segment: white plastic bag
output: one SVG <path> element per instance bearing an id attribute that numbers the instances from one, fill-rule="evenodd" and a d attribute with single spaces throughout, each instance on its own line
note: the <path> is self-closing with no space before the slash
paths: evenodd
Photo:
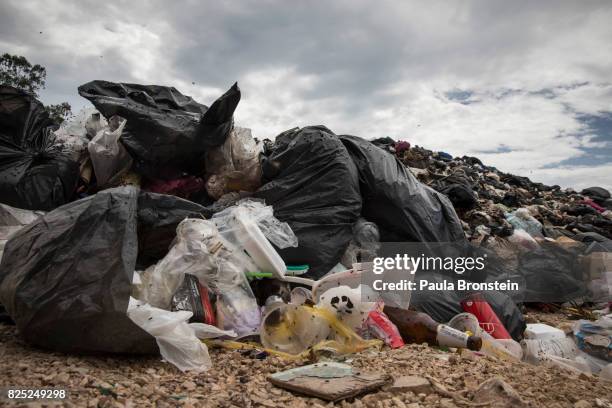
<path id="1" fill-rule="evenodd" d="M 232 330 L 223 330 L 215 326 L 210 325 L 202 323 L 190 323 L 189 327 L 193 329 L 196 336 L 200 340 L 213 338 L 224 337 L 235 337 L 238 335 Z"/>
<path id="2" fill-rule="evenodd" d="M 524 353 L 523 357 L 525 361 L 536 365 L 549 356 L 556 356 L 568 359 L 575 359 L 578 349 L 571 338 L 566 337 L 559 339 L 535 340 L 524 339 L 520 342 Z"/>
<path id="3" fill-rule="evenodd" d="M 120 176 L 125 173 L 131 168 L 133 160 L 123 145 L 119 142 L 126 120 L 117 116 L 112 116 L 109 121 L 109 125 L 98 132 L 88 145 L 88 148 L 92 162 L 97 181 L 99 187 L 103 187 L 117 182 Z"/>
<path id="4" fill-rule="evenodd" d="M 217 199 L 228 192 L 237 191 L 255 191 L 261 184 L 261 169 L 259 161 L 259 155 L 262 150 L 262 144 L 255 141 L 251 134 L 251 130 L 246 128 L 234 127 L 228 136 L 223 145 L 209 150 L 206 157 L 206 171 L 208 175 L 206 186 L 207 192 L 212 198 Z"/>
<path id="5" fill-rule="evenodd" d="M 98 112 L 94 110 L 89 116 L 85 122 L 86 136 L 91 140 L 97 135 L 99 131 L 108 126 L 107 120 Z"/>
<path id="6" fill-rule="evenodd" d="M 200 372 L 209 369 L 212 365 L 206 345 L 201 342 L 199 338 L 208 338 L 224 336 L 232 336 L 236 333 L 222 331 L 215 327 L 200 323 L 188 324 L 188 320 L 192 316 L 192 312 L 182 311 L 173 312 L 153 307 L 131 297 L 128 307 L 127 314 L 132 321 L 156 339 L 162 357 L 168 362 L 174 365 L 182 371 L 195 371 Z"/>

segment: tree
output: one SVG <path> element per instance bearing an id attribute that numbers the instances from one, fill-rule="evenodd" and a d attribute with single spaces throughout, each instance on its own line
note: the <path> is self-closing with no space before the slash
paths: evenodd
<path id="1" fill-rule="evenodd" d="M 48 105 L 45 107 L 51 118 L 55 122 L 61 124 L 63 121 L 68 119 L 72 114 L 70 103 L 65 102 L 58 104 Z"/>
<path id="2" fill-rule="evenodd" d="M 0 84 L 13 86 L 31 93 L 38 97 L 38 91 L 45 88 L 46 84 L 46 68 L 38 64 L 32 65 L 25 57 L 4 53 L 0 58 Z M 57 123 L 61 123 L 71 115 L 71 105 L 64 101 L 63 103 L 54 105 L 49 105 L 45 107 L 49 113 L 51 118 Z"/>
<path id="3" fill-rule="evenodd" d="M 0 83 L 16 87 L 17 88 L 26 90 L 37 95 L 39 89 L 44 89 L 46 77 L 46 69 L 40 65 L 32 65 L 24 56 L 11 55 L 5 52 L 0 59 Z"/>

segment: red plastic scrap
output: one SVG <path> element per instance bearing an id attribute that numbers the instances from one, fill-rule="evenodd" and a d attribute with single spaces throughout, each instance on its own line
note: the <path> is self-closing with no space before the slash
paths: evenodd
<path id="1" fill-rule="evenodd" d="M 170 180 L 160 180 L 162 179 L 150 180 L 143 188 L 144 190 L 156 193 L 172 195 L 184 198 L 189 198 L 190 195 L 194 193 L 202 190 L 205 186 L 204 180 L 201 178 L 193 176 L 187 176 L 187 177 Z"/>

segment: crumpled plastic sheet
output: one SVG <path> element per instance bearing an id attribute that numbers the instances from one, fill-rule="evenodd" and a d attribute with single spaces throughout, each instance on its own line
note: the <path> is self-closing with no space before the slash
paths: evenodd
<path id="1" fill-rule="evenodd" d="M 600 317 L 597 321 L 580 320 L 575 323 L 573 330 L 577 343 L 578 348 L 593 357 L 608 363 L 612 363 L 612 314 Z"/>

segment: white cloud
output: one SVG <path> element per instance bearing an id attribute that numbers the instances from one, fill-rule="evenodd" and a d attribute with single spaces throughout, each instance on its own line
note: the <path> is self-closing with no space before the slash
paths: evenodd
<path id="1" fill-rule="evenodd" d="M 293 6 L 280 1 L 261 2 L 256 9 L 249 3 L 190 2 L 176 5 L 165 2 L 129 2 L 119 5 L 101 2 L 32 2 L 16 0 L 0 2 L 0 47 L 9 52 L 21 54 L 48 68 L 48 88 L 41 97 L 52 104 L 66 99 L 77 107 L 88 104 L 76 95 L 76 86 L 93 79 L 170 85 L 208 105 L 237 79 L 244 95 L 235 116 L 241 125 L 253 128 L 256 137 L 271 137 L 291 127 L 322 123 L 337 133 L 350 133 L 368 138 L 390 136 L 456 155 L 476 155 L 488 164 L 550 183 L 564 185 L 590 183 L 605 166 L 544 168 L 569 159 L 587 158 L 584 147 L 609 147 L 609 142 L 594 139 L 593 132 L 576 115 L 612 112 L 612 5 L 608 2 L 445 2 L 382 2 L 374 9 L 370 2 L 348 1 Z M 444 93 L 455 89 L 473 91 L 469 106 L 447 98 Z M 503 145 L 501 153 L 482 153 L 494 151 Z"/>
<path id="2" fill-rule="evenodd" d="M 595 186 L 600 186 L 612 191 L 612 181 L 610 177 L 612 173 L 612 164 L 594 166 L 564 166 L 552 169 L 535 169 L 532 173 L 527 175 L 546 184 L 552 185 L 556 184 L 567 187 L 571 187 L 578 191 L 584 188 Z"/>

